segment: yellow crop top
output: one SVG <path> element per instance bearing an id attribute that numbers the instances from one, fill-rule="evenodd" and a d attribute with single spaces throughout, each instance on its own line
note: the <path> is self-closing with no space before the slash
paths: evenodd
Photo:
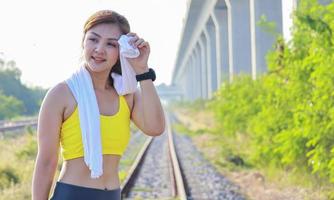
<path id="1" fill-rule="evenodd" d="M 130 136 L 130 111 L 124 96 L 119 96 L 119 108 L 118 112 L 114 115 L 110 116 L 100 115 L 102 154 L 111 154 L 122 155 L 124 152 L 129 142 Z M 64 160 L 75 159 L 73 158 L 83 157 L 84 153 L 83 148 L 82 137 L 79 117 L 78 108 L 76 107 L 74 112 L 64 121 L 61 127 L 60 137 L 61 151 Z"/>

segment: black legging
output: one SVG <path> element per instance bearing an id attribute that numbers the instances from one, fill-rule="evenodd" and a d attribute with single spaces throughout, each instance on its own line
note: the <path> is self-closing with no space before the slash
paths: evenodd
<path id="1" fill-rule="evenodd" d="M 49 200 L 121 200 L 121 191 L 120 189 L 106 190 L 91 188 L 79 186 L 61 182 L 57 181 L 55 189 L 52 198 Z"/>

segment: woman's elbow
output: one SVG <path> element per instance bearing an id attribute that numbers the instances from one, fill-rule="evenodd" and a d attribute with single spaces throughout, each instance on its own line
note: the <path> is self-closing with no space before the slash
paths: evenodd
<path id="1" fill-rule="evenodd" d="M 160 136 L 163 132 L 164 131 L 159 131 L 153 130 L 155 131 L 149 131 L 145 132 L 146 134 L 153 137 L 158 136 Z"/>
<path id="2" fill-rule="evenodd" d="M 148 135 L 151 136 L 158 136 L 162 135 L 165 131 L 165 123 L 162 123 L 156 126 L 153 126 L 153 127 L 146 131 L 144 132 Z"/>

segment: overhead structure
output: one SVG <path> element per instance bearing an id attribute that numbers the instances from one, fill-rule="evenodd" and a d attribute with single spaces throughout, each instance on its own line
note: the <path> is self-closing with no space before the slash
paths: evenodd
<path id="1" fill-rule="evenodd" d="M 210 99 L 214 91 L 218 90 L 221 85 L 224 81 L 233 81 L 233 76 L 243 73 L 250 74 L 254 79 L 267 70 L 265 56 L 272 47 L 275 41 L 275 33 L 283 34 L 282 9 L 282 0 L 188 0 L 187 7 L 187 13 L 184 21 L 183 30 L 179 46 L 178 53 L 174 68 L 172 79 L 172 85 L 180 89 L 183 95 L 186 100 L 194 100 L 199 98 L 206 99 Z M 267 22 L 275 22 L 275 27 L 269 26 Z"/>

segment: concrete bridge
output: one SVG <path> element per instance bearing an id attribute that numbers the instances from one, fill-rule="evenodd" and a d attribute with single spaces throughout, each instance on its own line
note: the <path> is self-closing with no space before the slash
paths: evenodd
<path id="1" fill-rule="evenodd" d="M 183 89 L 185 98 L 191 100 L 198 98 L 211 98 L 213 92 L 217 90 L 222 82 L 227 80 L 232 81 L 235 74 L 245 73 L 251 74 L 253 78 L 266 71 L 265 53 L 272 47 L 275 37 L 271 34 L 266 32 L 255 23 L 261 20 L 261 16 L 266 16 L 267 21 L 275 21 L 276 25 L 275 32 L 282 33 L 282 0 L 205 0 L 188 0 L 188 9 L 183 29 L 183 33 L 179 47 L 179 51 L 173 74 L 172 84 Z"/>
<path id="2" fill-rule="evenodd" d="M 266 72 L 267 67 L 265 57 L 268 51 L 272 48 L 275 41 L 275 34 L 283 34 L 283 28 L 289 24 L 283 22 L 283 15 L 290 15 L 282 10 L 284 3 L 288 2 L 293 10 L 297 5 L 297 0 L 188 0 L 187 7 L 187 12 L 184 23 L 182 35 L 172 77 L 172 85 L 180 89 L 185 99 L 189 100 L 193 100 L 198 98 L 207 99 L 212 97 L 213 92 L 217 90 L 223 81 L 233 81 L 233 77 L 238 74 L 244 73 L 249 74 L 255 79 L 259 75 Z M 264 16 L 268 22 L 274 22 L 276 26 L 272 26 L 270 31 L 266 30 L 268 27 L 259 26 L 257 22 L 264 21 Z M 320 3 L 328 4 L 333 0 L 319 0 Z"/>

